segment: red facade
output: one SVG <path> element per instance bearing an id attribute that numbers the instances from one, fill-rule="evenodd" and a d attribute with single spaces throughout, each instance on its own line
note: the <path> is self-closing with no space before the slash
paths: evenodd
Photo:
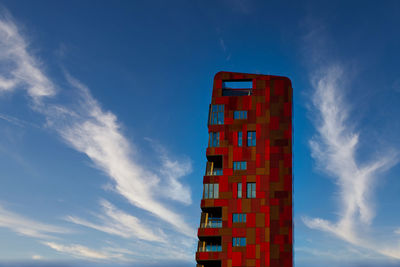
<path id="1" fill-rule="evenodd" d="M 292 253 L 292 111 L 292 92 L 291 81 L 286 77 L 225 72 L 220 72 L 215 75 L 208 124 L 208 129 L 210 136 L 209 143 L 206 153 L 207 159 L 206 174 L 203 181 L 203 198 L 201 202 L 202 215 L 198 234 L 199 242 L 196 257 L 198 267 L 225 266 L 252 266 L 291 267 L 293 262 Z"/>

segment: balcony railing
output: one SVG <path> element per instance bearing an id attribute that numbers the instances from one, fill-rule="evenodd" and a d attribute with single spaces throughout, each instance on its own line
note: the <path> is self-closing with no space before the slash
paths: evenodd
<path id="1" fill-rule="evenodd" d="M 223 171 L 222 168 L 213 168 L 209 170 L 208 170 L 206 174 L 208 176 L 210 176 L 223 175 Z"/>
<path id="2" fill-rule="evenodd" d="M 201 228 L 221 228 L 222 226 L 222 219 L 220 218 L 209 218 L 207 222 L 205 223 L 201 223 Z"/>
<path id="3" fill-rule="evenodd" d="M 204 246 L 199 246 L 198 251 L 199 252 L 221 252 L 222 250 L 222 249 L 221 245 L 213 244 L 207 244 Z"/>

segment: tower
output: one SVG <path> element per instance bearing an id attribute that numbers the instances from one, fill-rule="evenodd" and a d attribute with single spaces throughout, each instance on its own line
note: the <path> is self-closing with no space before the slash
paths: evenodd
<path id="1" fill-rule="evenodd" d="M 203 179 L 203 198 L 201 202 L 201 219 L 198 234 L 199 241 L 196 255 L 197 267 L 265 266 L 276 267 L 292 267 L 292 261 L 292 110 L 292 91 L 291 82 L 287 77 L 226 72 L 218 72 L 214 78 L 213 89 L 208 121 L 209 142 L 206 152 L 207 162 L 205 175 Z"/>

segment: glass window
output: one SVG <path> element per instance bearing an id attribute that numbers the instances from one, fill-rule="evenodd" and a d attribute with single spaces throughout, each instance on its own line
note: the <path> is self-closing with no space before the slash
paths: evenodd
<path id="1" fill-rule="evenodd" d="M 234 111 L 234 119 L 247 119 L 247 111 Z"/>
<path id="2" fill-rule="evenodd" d="M 247 198 L 256 198 L 256 183 L 247 183 Z"/>
<path id="3" fill-rule="evenodd" d="M 242 183 L 238 183 L 237 186 L 237 196 L 238 198 L 242 198 Z"/>
<path id="4" fill-rule="evenodd" d="M 214 197 L 212 198 L 217 199 L 219 196 L 219 184 L 214 184 Z"/>
<path id="5" fill-rule="evenodd" d="M 246 222 L 246 214 L 242 213 L 233 213 L 232 217 L 232 221 L 233 223 L 242 222 Z"/>
<path id="6" fill-rule="evenodd" d="M 204 199 L 208 199 L 208 184 L 204 184 Z"/>
<path id="7" fill-rule="evenodd" d="M 248 131 L 247 134 L 247 146 L 256 146 L 256 132 L 254 131 Z"/>
<path id="8" fill-rule="evenodd" d="M 242 137 L 243 139 L 242 135 L 242 131 L 239 131 L 238 134 L 238 146 L 241 147 L 242 145 Z"/>
<path id="9" fill-rule="evenodd" d="M 219 147 L 219 144 L 220 136 L 219 132 L 210 132 L 209 135 L 209 146 L 212 147 Z"/>
<path id="10" fill-rule="evenodd" d="M 204 184 L 204 199 L 212 199 L 219 198 L 219 184 L 215 183 L 217 184 Z"/>
<path id="11" fill-rule="evenodd" d="M 224 105 L 212 105 L 211 115 L 211 119 L 210 124 L 224 124 Z"/>
<path id="12" fill-rule="evenodd" d="M 213 171 L 212 175 L 223 175 L 223 170 L 219 168 L 214 168 Z"/>
<path id="13" fill-rule="evenodd" d="M 212 192 L 214 192 L 214 188 L 213 184 L 209 184 L 209 198 L 213 198 L 214 193 Z"/>
<path id="14" fill-rule="evenodd" d="M 242 237 L 236 237 L 232 238 L 232 246 L 236 247 L 237 246 L 246 246 L 246 238 Z"/>
<path id="15" fill-rule="evenodd" d="M 233 170 L 246 170 L 247 168 L 247 166 L 246 161 L 234 161 L 233 164 Z"/>
<path id="16" fill-rule="evenodd" d="M 238 222 L 238 214 L 234 213 L 232 216 L 232 222 L 234 223 Z"/>
<path id="17" fill-rule="evenodd" d="M 247 168 L 247 162 L 243 161 L 241 163 L 241 170 L 246 170 Z"/>

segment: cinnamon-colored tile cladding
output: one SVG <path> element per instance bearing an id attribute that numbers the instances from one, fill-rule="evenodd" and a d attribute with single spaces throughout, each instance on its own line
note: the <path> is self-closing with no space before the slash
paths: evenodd
<path id="1" fill-rule="evenodd" d="M 226 72 L 220 72 L 215 75 L 213 89 L 211 105 L 224 105 L 224 119 L 223 124 L 212 124 L 209 120 L 208 132 L 219 132 L 219 146 L 207 148 L 206 154 L 209 159 L 216 155 L 222 155 L 222 173 L 215 174 L 205 173 L 203 184 L 218 184 L 218 197 L 214 198 L 202 199 L 201 204 L 202 214 L 200 228 L 198 229 L 199 245 L 196 257 L 198 267 L 217 266 L 250 266 L 291 267 L 293 262 L 292 251 L 292 120 L 292 89 L 291 82 L 287 77 Z M 250 95 L 230 96 L 223 87 L 224 81 L 252 81 L 252 88 L 248 91 Z M 247 131 L 256 131 L 256 146 L 247 146 Z M 247 186 L 249 182 L 256 183 L 256 193 L 255 198 L 247 198 Z M 244 161 L 248 164 L 246 170 L 233 170 L 233 161 Z M 246 213 L 246 221 L 233 223 L 232 218 L 234 213 Z M 243 246 L 232 246 L 234 237 L 245 237 L 247 243 Z M 234 111 L 247 111 L 247 119 L 234 119 Z M 211 216 L 219 215 L 221 224 L 210 224 Z M 238 131 L 242 131 L 242 146 L 238 146 Z M 206 249 L 206 244 L 216 244 L 221 246 L 217 248 Z M 238 182 L 242 187 L 242 198 L 238 197 Z"/>

